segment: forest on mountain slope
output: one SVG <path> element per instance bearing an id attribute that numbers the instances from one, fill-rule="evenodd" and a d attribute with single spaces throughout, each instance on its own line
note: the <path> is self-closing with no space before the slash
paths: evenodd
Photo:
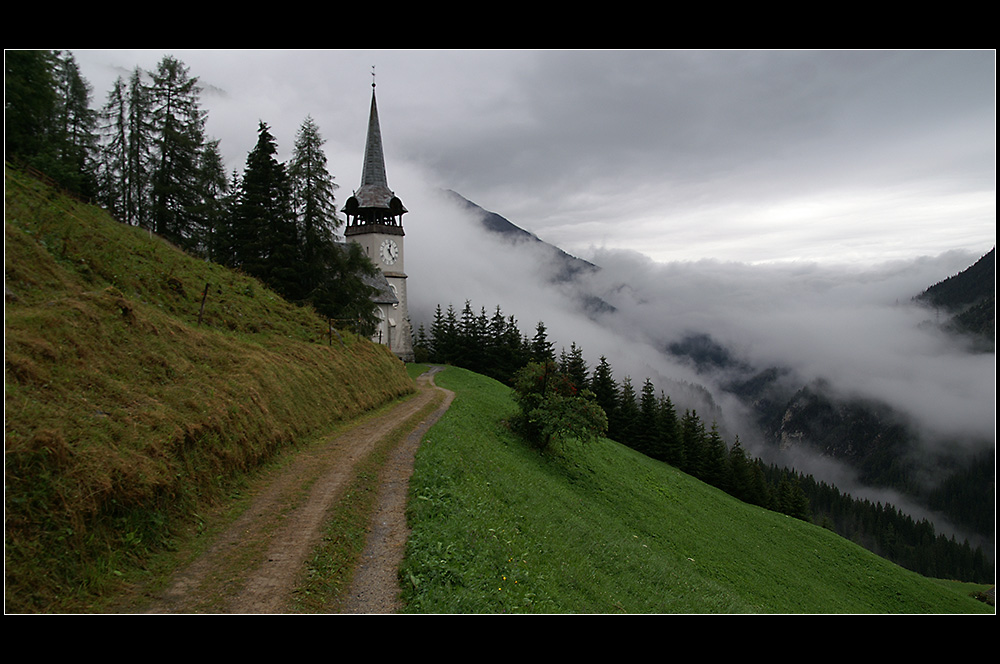
<path id="1" fill-rule="evenodd" d="M 945 326 L 957 332 L 967 335 L 974 340 L 976 348 L 991 352 L 995 349 L 995 309 L 996 253 L 995 247 L 969 268 L 930 287 L 914 299 L 944 312 L 946 316 Z"/>
<path id="2" fill-rule="evenodd" d="M 679 413 L 669 395 L 664 394 L 647 378 L 638 387 L 628 375 L 616 380 L 610 361 L 604 355 L 592 369 L 587 365 L 582 348 L 574 342 L 557 353 L 543 321 L 538 322 L 531 337 L 521 330 L 515 316 L 505 314 L 499 305 L 489 315 L 484 307 L 477 311 L 468 300 L 461 311 L 438 305 L 430 329 L 420 324 L 415 333 L 414 348 L 418 361 L 456 365 L 510 384 L 516 372 L 528 362 L 552 362 L 579 391 L 587 390 L 608 416 L 608 437 L 657 460 L 663 461 L 748 503 L 821 525 L 904 567 L 926 576 L 981 582 L 993 580 L 993 563 L 980 547 L 937 532 L 928 518 L 916 519 L 889 504 L 858 499 L 793 468 L 780 467 L 749 456 L 739 440 L 724 441 L 715 423 L 705 421 L 694 409 Z M 968 508 L 992 514 L 992 504 L 981 499 L 983 494 L 991 495 L 992 474 L 975 483 L 955 482 L 939 489 L 938 501 L 960 500 Z M 986 463 L 974 466 L 978 469 L 992 467 Z"/>

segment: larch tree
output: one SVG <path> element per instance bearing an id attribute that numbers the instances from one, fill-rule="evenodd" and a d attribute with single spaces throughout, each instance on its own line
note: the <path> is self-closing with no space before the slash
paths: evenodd
<path id="1" fill-rule="evenodd" d="M 150 92 L 143 80 L 143 71 L 137 67 L 133 71 L 129 79 L 127 97 L 128 101 L 127 114 L 127 154 L 124 178 L 124 189 L 125 223 L 151 228 L 149 215 L 150 205 L 150 188 L 152 161 L 151 108 Z"/>
<path id="2" fill-rule="evenodd" d="M 98 176 L 99 201 L 118 221 L 126 221 L 125 190 L 125 176 L 128 160 L 128 88 L 123 78 L 118 77 L 108 94 L 107 99 L 98 116 L 98 131 L 103 138 Z"/>
<path id="3" fill-rule="evenodd" d="M 100 139 L 100 161 L 97 177 L 99 189 L 98 199 L 114 217 L 123 223 L 150 228 L 149 203 L 152 161 L 152 146 L 150 108 L 150 94 L 141 69 L 135 67 L 127 81 L 120 77 L 115 81 L 98 116 L 98 135 Z"/>
<path id="4" fill-rule="evenodd" d="M 92 87 L 82 76 L 75 58 L 71 52 L 56 52 L 54 75 L 57 93 L 54 120 L 52 129 L 55 152 L 55 173 L 50 172 L 62 185 L 79 195 L 90 197 L 96 194 L 95 158 L 97 151 L 97 114 L 91 109 Z"/>
<path id="5" fill-rule="evenodd" d="M 204 133 L 205 113 L 200 107 L 198 79 L 189 75 L 189 69 L 173 56 L 164 56 L 154 73 L 151 90 L 152 132 L 155 158 L 152 181 L 152 212 L 153 228 L 156 233 L 183 247 L 189 248 L 195 243 L 191 220 L 191 211 L 198 203 L 201 154 L 205 140 Z"/>
<path id="6" fill-rule="evenodd" d="M 291 182 L 294 209 L 304 245 L 321 244 L 332 239 L 341 222 L 336 216 L 335 193 L 339 187 L 327 168 L 327 160 L 323 147 L 325 142 L 311 116 L 304 120 L 297 133 L 293 153 L 288 166 L 288 172 Z"/>
<path id="7" fill-rule="evenodd" d="M 192 246 L 198 253 L 216 262 L 220 262 L 214 252 L 220 246 L 219 235 L 224 234 L 230 212 L 227 208 L 227 200 L 230 184 L 225 168 L 218 140 L 212 140 L 207 142 L 199 155 L 197 185 L 194 204 L 190 210 L 190 224 L 193 241 Z"/>

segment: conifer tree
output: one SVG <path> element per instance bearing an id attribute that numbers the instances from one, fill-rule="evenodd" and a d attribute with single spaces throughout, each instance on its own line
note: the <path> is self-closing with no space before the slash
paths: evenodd
<path id="1" fill-rule="evenodd" d="M 56 106 L 58 102 L 54 72 L 55 66 L 55 56 L 51 51 L 31 50 L 12 50 L 5 53 L 5 158 L 16 164 L 25 164 L 36 167 L 49 158 L 50 149 L 48 142 Z"/>
<path id="2" fill-rule="evenodd" d="M 449 304 L 446 310 L 442 312 L 440 303 L 437 307 L 431 327 L 431 342 L 433 350 L 433 361 L 441 363 L 453 363 L 458 356 L 459 332 L 458 320 L 453 305 Z"/>
<path id="3" fill-rule="evenodd" d="M 769 485 L 763 472 L 762 464 L 759 460 L 751 461 L 749 465 L 751 478 L 750 491 L 750 497 L 745 501 L 769 509 L 775 509 L 775 501 L 773 493 Z"/>
<path id="4" fill-rule="evenodd" d="M 536 326 L 535 334 L 531 342 L 531 360 L 538 363 L 555 362 L 555 354 L 552 342 L 548 339 L 546 326 L 543 321 L 539 321 Z"/>
<path id="5" fill-rule="evenodd" d="M 640 391 L 639 400 L 639 425 L 636 432 L 636 449 L 651 457 L 663 461 L 665 456 L 660 446 L 657 400 L 655 388 L 650 378 L 646 378 Z"/>
<path id="6" fill-rule="evenodd" d="M 526 336 L 522 334 L 516 319 L 513 315 L 508 316 L 503 345 L 506 354 L 505 373 L 512 376 L 515 371 L 528 363 L 530 359 L 530 348 Z"/>
<path id="7" fill-rule="evenodd" d="M 99 200 L 114 218 L 127 223 L 127 218 L 125 198 L 128 157 L 128 119 L 129 109 L 127 84 L 118 76 L 99 115 L 99 132 L 104 138 L 99 161 L 98 178 Z"/>
<path id="8" fill-rule="evenodd" d="M 562 370 L 577 387 L 579 389 L 585 389 L 589 387 L 589 382 L 588 378 L 589 372 L 582 350 L 575 342 L 571 342 L 570 350 L 565 357 Z"/>
<path id="9" fill-rule="evenodd" d="M 127 103 L 127 135 L 125 171 L 123 175 L 124 206 L 125 216 L 122 221 L 129 224 L 152 229 L 152 224 L 149 212 L 151 208 L 151 177 L 153 158 L 152 152 L 151 115 L 151 97 L 148 87 L 144 84 L 142 70 L 137 67 L 133 71 L 128 82 Z"/>
<path id="10" fill-rule="evenodd" d="M 801 486 L 798 477 L 786 472 L 782 477 L 777 490 L 775 500 L 775 508 L 784 514 L 803 520 L 808 521 L 811 517 L 808 500 Z M 887 528 L 883 528 L 883 537 L 891 530 L 891 521 Z"/>
<path id="11" fill-rule="evenodd" d="M 92 91 L 90 84 L 82 76 L 74 56 L 68 51 L 55 53 L 55 78 L 57 94 L 54 123 L 52 130 L 56 158 L 55 172 L 48 173 L 69 190 L 79 195 L 88 197 L 96 195 L 97 114 L 90 108 Z"/>
<path id="12" fill-rule="evenodd" d="M 201 153 L 205 139 L 204 134 L 205 113 L 200 107 L 198 79 L 189 75 L 189 69 L 173 56 L 164 56 L 153 75 L 151 98 L 152 140 L 154 148 L 154 162 L 151 181 L 152 207 L 152 222 L 154 232 L 183 247 L 192 247 L 196 242 L 191 220 L 192 210 L 198 203 Z"/>
<path id="13" fill-rule="evenodd" d="M 602 355 L 594 371 L 590 384 L 591 390 L 594 394 L 597 402 L 605 412 L 609 420 L 609 434 L 613 439 L 616 433 L 611 427 L 617 425 L 617 387 L 613 375 L 613 371 L 606 357 Z"/>
<path id="14" fill-rule="evenodd" d="M 440 302 L 435 307 L 435 312 L 430 325 L 429 336 L 430 361 L 439 363 L 444 362 L 443 357 L 444 333 L 444 314 Z"/>
<path id="15" fill-rule="evenodd" d="M 703 458 L 705 443 L 705 431 L 704 426 L 695 410 L 687 410 L 680 423 L 681 437 L 684 453 L 684 460 L 681 469 L 690 474 L 700 479 L 703 477 Z"/>
<path id="16" fill-rule="evenodd" d="M 335 232 L 340 223 L 336 216 L 335 191 L 338 187 L 327 169 L 327 159 L 322 147 L 325 143 L 314 120 L 310 116 L 305 119 L 297 133 L 293 153 L 288 166 L 288 171 L 298 236 L 301 244 L 303 288 L 308 293 L 316 288 L 323 270 L 323 263 L 329 256 L 329 246 L 335 239 Z"/>
<path id="17" fill-rule="evenodd" d="M 746 502 L 751 502 L 753 491 L 752 487 L 753 479 L 749 461 L 737 435 L 729 452 L 729 462 L 732 487 L 731 495 Z"/>
<path id="18" fill-rule="evenodd" d="M 29 166 L 38 170 L 67 190 L 82 196 L 95 195 L 94 161 L 96 146 L 96 116 L 90 108 L 91 87 L 82 76 L 72 54 L 68 52 L 37 50 L 14 50 L 5 52 L 5 158 L 15 164 Z"/>
<path id="19" fill-rule="evenodd" d="M 317 286 L 305 298 L 320 314 L 338 322 L 340 326 L 353 328 L 359 335 L 370 337 L 377 328 L 379 317 L 377 307 L 372 298 L 376 289 L 369 285 L 369 279 L 377 274 L 378 268 L 372 263 L 359 244 L 351 242 L 344 244 L 329 243 L 328 254 L 321 262 L 322 270 Z"/>
<path id="20" fill-rule="evenodd" d="M 413 346 L 415 358 L 415 362 L 420 363 L 424 363 L 430 361 L 430 341 L 424 324 L 420 323 L 413 337 Z"/>
<path id="21" fill-rule="evenodd" d="M 617 433 L 612 438 L 634 449 L 638 449 L 637 435 L 639 420 L 639 410 L 635 390 L 630 377 L 625 375 L 620 384 L 615 412 L 616 418 L 615 429 Z"/>
<path id="22" fill-rule="evenodd" d="M 660 436 L 664 450 L 665 461 L 676 468 L 683 467 L 685 458 L 683 445 L 680 434 L 676 410 L 670 398 L 661 392 L 659 403 L 659 415 L 658 419 Z"/>
<path id="23" fill-rule="evenodd" d="M 703 481 L 728 492 L 730 486 L 728 456 L 728 451 L 719 431 L 717 423 L 713 422 L 704 441 L 703 472 Z"/>
<path id="24" fill-rule="evenodd" d="M 100 162 L 98 169 L 99 199 L 115 218 L 126 224 L 151 228 L 149 213 L 150 208 L 151 176 L 153 165 L 153 143 L 151 119 L 150 90 L 143 80 L 143 72 L 135 67 L 127 82 L 120 76 L 115 82 L 100 113 L 99 134 L 101 139 Z"/>
<path id="25" fill-rule="evenodd" d="M 303 294 L 297 269 L 298 243 L 289 182 L 284 166 L 276 160 L 277 149 L 276 142 L 265 122 L 259 122 L 258 142 L 248 155 L 234 221 L 234 252 L 236 266 L 263 281 L 288 299 L 299 300 Z"/>
<path id="26" fill-rule="evenodd" d="M 484 357 L 483 364 L 485 373 L 505 383 L 511 378 L 512 372 L 508 370 L 507 364 L 511 358 L 506 357 L 505 343 L 507 322 L 500 305 L 497 305 L 489 321 L 485 323 Z"/>
<path id="27" fill-rule="evenodd" d="M 195 202 L 190 211 L 190 226 L 193 239 L 192 246 L 199 253 L 216 262 L 221 262 L 214 252 L 219 245 L 218 235 L 225 232 L 230 212 L 227 205 L 230 182 L 226 175 L 218 139 L 206 142 L 199 158 L 196 196 Z"/>
<path id="28" fill-rule="evenodd" d="M 477 319 L 470 300 L 466 300 L 458 321 L 458 341 L 455 347 L 456 355 L 453 361 L 458 365 L 476 372 L 481 372 L 482 339 L 478 327 Z"/>

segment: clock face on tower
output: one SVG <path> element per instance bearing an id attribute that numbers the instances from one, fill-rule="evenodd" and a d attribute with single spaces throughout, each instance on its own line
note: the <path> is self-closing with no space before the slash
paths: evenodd
<path id="1" fill-rule="evenodd" d="M 394 264 L 397 260 L 399 256 L 399 249 L 395 241 L 391 239 L 386 239 L 381 243 L 380 252 L 380 256 L 383 262 L 388 265 Z"/>

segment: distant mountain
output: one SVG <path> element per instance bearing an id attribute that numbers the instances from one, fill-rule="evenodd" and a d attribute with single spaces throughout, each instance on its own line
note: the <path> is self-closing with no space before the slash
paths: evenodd
<path id="1" fill-rule="evenodd" d="M 944 313 L 947 317 L 945 327 L 971 336 L 991 350 L 995 347 L 995 313 L 996 257 L 994 248 L 969 268 L 930 287 L 913 299 Z"/>
<path id="2" fill-rule="evenodd" d="M 953 521 L 987 537 L 993 534 L 992 509 L 973 508 L 986 496 L 993 496 L 993 455 L 940 457 L 933 460 L 940 484 L 935 488 L 924 487 L 918 479 L 926 469 L 918 465 L 912 453 L 918 443 L 918 435 L 898 412 L 874 399 L 836 397 L 822 379 L 809 384 L 796 383 L 790 371 L 780 367 L 752 367 L 706 333 L 696 333 L 667 345 L 666 352 L 689 363 L 700 375 L 730 375 L 720 387 L 748 407 L 767 444 L 776 449 L 785 450 L 802 447 L 851 466 L 866 486 L 892 488 L 948 515 Z M 943 326 L 956 334 L 971 335 L 978 340 L 972 352 L 993 352 L 995 328 L 994 301 L 995 277 L 995 248 L 966 270 L 931 287 L 913 299 L 944 312 L 949 318 Z M 977 495 L 976 500 L 956 499 L 959 490 L 947 487 L 961 487 L 962 495 Z"/>
<path id="3" fill-rule="evenodd" d="M 502 237 L 512 243 L 527 242 L 542 248 L 551 254 L 549 280 L 554 283 L 572 282 L 584 273 L 599 270 L 598 266 L 590 262 L 571 255 L 558 247 L 542 240 L 532 233 L 519 227 L 497 213 L 485 209 L 465 198 L 453 190 L 444 190 L 445 195 L 451 199 L 462 209 L 473 214 L 485 230 Z M 578 298 L 585 312 L 591 316 L 602 313 L 609 313 L 615 310 L 613 306 L 594 294 L 578 293 Z"/>

